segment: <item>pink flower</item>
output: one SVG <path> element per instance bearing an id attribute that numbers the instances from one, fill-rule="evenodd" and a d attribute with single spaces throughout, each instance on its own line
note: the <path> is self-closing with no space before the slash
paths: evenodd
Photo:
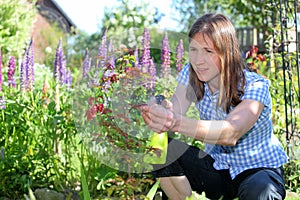
<path id="1" fill-rule="evenodd" d="M 148 72 L 148 70 L 150 63 L 150 34 L 148 29 L 146 27 L 144 30 L 142 44 L 142 53 L 140 61 L 139 59 L 139 64 L 143 73 Z"/>
<path id="2" fill-rule="evenodd" d="M 15 89 L 16 85 L 14 77 L 16 64 L 15 63 L 15 58 L 16 57 L 12 56 L 9 61 L 8 68 L 8 83 L 10 87 L 14 87 Z"/>
<path id="3" fill-rule="evenodd" d="M 2 56 L 1 47 L 0 50 L 0 91 L 2 91 L 3 78 L 2 77 Z"/>
<path id="4" fill-rule="evenodd" d="M 176 48 L 176 66 L 177 72 L 180 72 L 183 66 L 183 61 L 184 63 L 183 56 L 184 52 L 183 41 L 181 38 Z"/>
<path id="5" fill-rule="evenodd" d="M 170 46 L 169 44 L 167 32 L 166 31 L 163 39 L 162 42 L 162 50 L 161 58 L 162 62 L 161 69 L 161 77 L 164 78 L 168 79 L 169 78 L 170 70 Z"/>

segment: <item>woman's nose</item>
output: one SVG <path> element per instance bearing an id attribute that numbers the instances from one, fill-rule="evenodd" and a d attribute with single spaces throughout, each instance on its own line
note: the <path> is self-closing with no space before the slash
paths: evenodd
<path id="1" fill-rule="evenodd" d="M 194 56 L 194 63 L 199 64 L 204 63 L 206 59 L 204 54 L 202 52 L 201 54 L 199 50 L 199 53 Z"/>

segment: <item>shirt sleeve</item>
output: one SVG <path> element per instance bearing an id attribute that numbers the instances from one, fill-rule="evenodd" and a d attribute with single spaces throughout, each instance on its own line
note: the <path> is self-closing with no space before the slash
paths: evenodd
<path id="1" fill-rule="evenodd" d="M 260 102 L 266 106 L 270 106 L 270 104 L 271 100 L 269 91 L 270 81 L 267 79 L 257 74 L 253 75 L 250 75 L 252 76 L 246 75 L 246 77 L 247 81 L 244 96 L 240 99 L 245 100 L 243 99 L 248 99 L 255 100 Z M 251 72 L 249 73 L 253 73 L 255 72 Z"/>
<path id="2" fill-rule="evenodd" d="M 177 80 L 177 82 L 185 86 L 187 86 L 189 82 L 189 75 L 190 65 L 188 62 L 182 69 L 179 74 L 176 80 Z"/>

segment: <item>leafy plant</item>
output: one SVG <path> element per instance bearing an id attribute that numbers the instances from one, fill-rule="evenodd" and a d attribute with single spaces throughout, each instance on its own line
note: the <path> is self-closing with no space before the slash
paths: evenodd
<path id="1" fill-rule="evenodd" d="M 15 0 L 2 0 L 0 4 L 0 47 L 2 47 L 2 51 L 4 55 L 15 55 L 18 59 L 23 52 L 24 45 L 25 45 L 27 40 L 30 35 L 30 28 L 31 30 L 33 20 L 36 15 L 37 11 L 34 5 L 35 1 L 30 1 L 30 4 L 26 1 L 22 0 L 23 1 Z M 4 62 L 7 62 L 6 57 L 4 57 Z"/>

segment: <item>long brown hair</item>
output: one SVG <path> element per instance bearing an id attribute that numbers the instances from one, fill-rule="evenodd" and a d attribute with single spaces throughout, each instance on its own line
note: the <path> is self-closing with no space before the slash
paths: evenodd
<path id="1" fill-rule="evenodd" d="M 212 14 L 210 13 L 198 18 L 192 26 L 189 33 L 189 37 L 190 41 L 196 33 L 201 33 L 207 36 L 213 43 L 216 51 L 221 61 L 220 77 L 219 86 L 219 97 L 217 107 L 222 107 L 224 111 L 229 112 L 230 106 L 235 106 L 241 102 L 240 97 L 244 94 L 245 76 L 243 71 L 244 66 L 239 47 L 238 41 L 236 37 L 235 29 L 233 25 L 227 17 L 221 14 Z M 191 87 L 188 88 L 187 94 L 187 98 L 192 101 L 198 101 L 202 99 L 204 95 L 204 82 L 200 81 L 197 76 L 190 63 L 190 73 L 189 82 Z"/>

